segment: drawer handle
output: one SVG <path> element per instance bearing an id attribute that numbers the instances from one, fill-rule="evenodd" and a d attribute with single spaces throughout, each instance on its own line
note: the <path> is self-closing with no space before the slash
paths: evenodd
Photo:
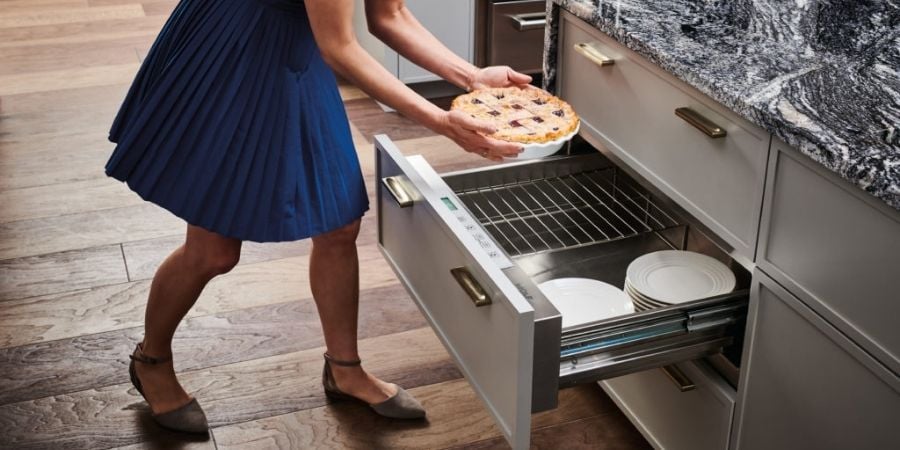
<path id="1" fill-rule="evenodd" d="M 476 307 L 486 306 L 492 303 L 491 299 L 482 287 L 472 275 L 469 270 L 463 267 L 455 268 L 450 271 L 458 283 L 470 298 Z"/>
<path id="2" fill-rule="evenodd" d="M 514 21 L 517 31 L 527 31 L 537 29 L 543 29 L 546 24 L 546 20 L 545 13 L 541 12 L 541 13 L 520 14 L 508 16 Z"/>
<path id="3" fill-rule="evenodd" d="M 695 389 L 696 385 L 688 378 L 686 374 L 674 365 L 666 366 L 660 368 L 676 386 L 680 392 L 687 392 Z"/>
<path id="4" fill-rule="evenodd" d="M 414 201 L 412 197 L 408 192 L 399 178 L 395 176 L 396 177 L 387 177 L 382 180 L 383 184 L 391 194 L 402 209 L 413 205 Z"/>
<path id="5" fill-rule="evenodd" d="M 589 43 L 580 43 L 574 45 L 574 49 L 579 53 L 594 63 L 599 66 L 607 66 L 615 64 L 615 60 L 605 55 Z"/>
<path id="6" fill-rule="evenodd" d="M 720 127 L 704 116 L 690 108 L 684 107 L 674 109 L 677 116 L 704 133 L 711 138 L 721 138 L 726 136 L 727 134 L 726 130 Z"/>

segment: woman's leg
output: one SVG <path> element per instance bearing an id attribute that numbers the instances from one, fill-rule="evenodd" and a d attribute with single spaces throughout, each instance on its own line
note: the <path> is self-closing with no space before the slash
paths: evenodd
<path id="1" fill-rule="evenodd" d="M 357 329 L 359 286 L 359 271 L 356 242 L 361 221 L 357 220 L 353 224 L 312 238 L 313 247 L 310 259 L 310 283 L 321 321 L 328 354 L 339 360 L 354 360 L 359 357 L 357 349 Z M 396 388 L 366 373 L 360 366 L 350 367 L 331 365 L 336 383 L 342 391 L 370 403 L 377 403 L 387 399 L 396 393 Z"/>
<path id="2" fill-rule="evenodd" d="M 145 314 L 145 334 L 143 342 L 143 351 L 147 356 L 160 358 L 172 355 L 171 344 L 174 333 L 181 320 L 193 305 L 208 282 L 216 276 L 230 271 L 237 263 L 240 256 L 241 240 L 228 238 L 192 225 L 188 225 L 185 243 L 171 254 L 158 268 L 152 282 Z M 143 386 L 144 393 L 154 413 L 164 413 L 175 409 L 189 402 L 191 398 L 177 381 L 172 361 L 155 365 L 135 363 L 138 376 Z"/>

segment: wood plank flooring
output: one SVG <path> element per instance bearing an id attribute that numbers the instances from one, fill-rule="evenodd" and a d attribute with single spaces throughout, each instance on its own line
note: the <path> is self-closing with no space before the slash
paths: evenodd
<path id="1" fill-rule="evenodd" d="M 210 437 L 188 438 L 157 428 L 146 405 L 127 380 L 127 355 L 142 335 L 143 310 L 154 270 L 183 240 L 185 223 L 158 206 L 146 203 L 123 184 L 104 175 L 103 167 L 113 147 L 106 139 L 109 126 L 143 58 L 176 2 L 172 0 L 0 0 L 0 448 L 31 449 L 401 448 L 508 449 L 491 418 L 378 251 L 374 209 L 365 217 L 359 241 L 361 268 L 360 345 L 367 369 L 412 391 L 428 407 L 428 421 L 411 423 L 386 420 L 357 405 L 326 402 L 320 384 L 323 344 L 308 277 L 309 241 L 269 244 L 245 243 L 238 267 L 211 282 L 175 335 L 176 366 L 183 384 L 202 401 L 213 427 Z M 647 448 L 646 442 L 596 384 L 560 391 L 560 408 L 533 416 L 533 448 Z M 422 154 L 440 171 L 491 164 L 406 118 L 382 111 L 363 91 L 342 81 L 340 89 L 371 196 L 375 170 L 372 135 L 386 132 L 405 154 Z"/>

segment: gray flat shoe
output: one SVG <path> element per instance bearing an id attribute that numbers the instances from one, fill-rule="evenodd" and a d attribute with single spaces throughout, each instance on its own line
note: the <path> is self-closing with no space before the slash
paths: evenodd
<path id="1" fill-rule="evenodd" d="M 370 404 L 358 398 L 341 391 L 337 386 L 330 367 L 330 363 L 341 366 L 357 366 L 361 364 L 361 360 L 347 361 L 336 360 L 326 353 L 324 354 L 325 362 L 323 372 L 323 386 L 327 398 L 334 401 L 343 400 L 349 400 L 368 405 L 378 414 L 385 417 L 396 419 L 420 419 L 425 417 L 426 413 L 422 405 L 414 397 L 401 387 L 397 386 L 397 393 L 383 402 Z"/>
<path id="2" fill-rule="evenodd" d="M 152 414 L 154 421 L 162 427 L 173 431 L 189 433 L 208 433 L 209 426 L 204 412 L 196 399 L 192 398 L 190 402 L 172 411 L 160 414 Z M 158 364 L 168 362 L 172 357 L 160 358 L 147 357 L 143 352 L 140 342 L 136 347 L 134 353 L 130 355 L 129 374 L 132 383 L 139 393 L 146 399 L 143 392 L 142 385 L 136 373 L 135 366 L 136 361 L 145 364 Z"/>

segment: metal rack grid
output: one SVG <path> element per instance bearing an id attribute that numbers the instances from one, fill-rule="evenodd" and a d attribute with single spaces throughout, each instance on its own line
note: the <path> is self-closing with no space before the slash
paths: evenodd
<path id="1" fill-rule="evenodd" d="M 617 175 L 616 168 L 606 168 L 567 175 L 518 181 L 514 183 L 457 191 L 458 196 L 480 223 L 512 257 L 601 243 L 676 226 L 680 224 L 654 203 L 651 197 Z"/>

